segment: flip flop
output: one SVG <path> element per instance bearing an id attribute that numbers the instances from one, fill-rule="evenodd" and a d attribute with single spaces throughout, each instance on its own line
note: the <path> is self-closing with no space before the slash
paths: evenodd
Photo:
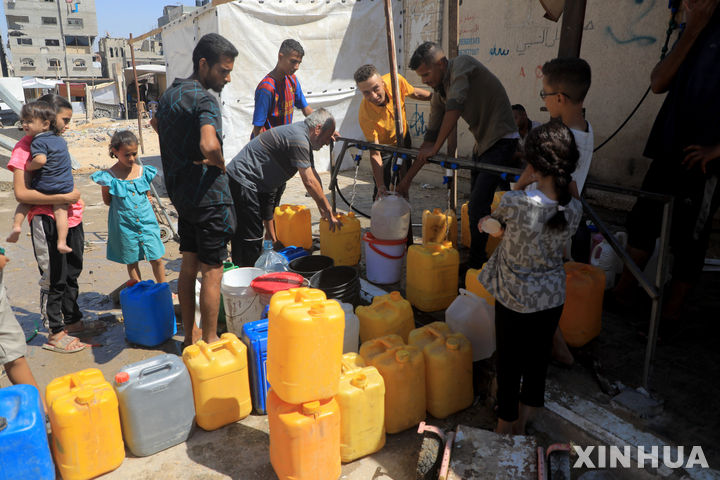
<path id="1" fill-rule="evenodd" d="M 107 329 L 106 325 L 100 321 L 92 321 L 94 322 L 83 323 L 83 328 L 78 330 L 68 331 L 66 326 L 65 332 L 70 335 L 79 336 L 87 336 L 92 335 L 106 331 Z"/>
<path id="2" fill-rule="evenodd" d="M 41 348 L 58 353 L 69 354 L 78 352 L 84 350 L 87 346 L 87 345 L 79 341 L 80 340 L 76 337 L 67 334 L 61 338 L 53 343 L 45 343 Z M 74 344 L 79 345 L 74 348 L 69 347 Z"/>

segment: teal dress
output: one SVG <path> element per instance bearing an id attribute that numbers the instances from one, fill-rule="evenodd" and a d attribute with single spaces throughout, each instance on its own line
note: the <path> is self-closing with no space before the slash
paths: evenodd
<path id="1" fill-rule="evenodd" d="M 161 258 L 165 254 L 165 249 L 160 237 L 160 229 L 151 204 L 147 196 L 151 182 L 157 173 L 155 166 L 142 166 L 141 176 L 131 180 L 119 180 L 107 170 L 95 172 L 91 177 L 93 181 L 102 186 L 109 187 L 109 192 L 112 198 L 108 215 L 107 259 L 116 262 L 124 264 L 132 264 L 144 259 L 153 260 Z"/>

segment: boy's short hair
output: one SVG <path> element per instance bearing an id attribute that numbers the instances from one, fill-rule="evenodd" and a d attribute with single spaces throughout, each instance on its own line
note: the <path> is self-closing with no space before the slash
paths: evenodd
<path id="1" fill-rule="evenodd" d="M 285 39 L 282 43 L 278 52 L 283 55 L 289 55 L 295 52 L 301 57 L 304 57 L 305 53 L 303 48 L 300 43 L 296 40 L 292 39 Z"/>
<path id="2" fill-rule="evenodd" d="M 542 72 L 549 85 L 556 86 L 574 103 L 583 103 L 591 84 L 591 69 L 588 63 L 584 60 L 580 58 L 557 58 L 545 63 L 542 68 Z"/>
<path id="3" fill-rule="evenodd" d="M 55 121 L 56 115 L 55 110 L 49 103 L 42 101 L 36 101 L 25 104 L 22 108 L 20 116 L 21 120 L 27 120 L 40 119 L 43 121 L 48 121 L 50 125 L 50 130 L 55 130 Z"/>
<path id="4" fill-rule="evenodd" d="M 354 74 L 354 79 L 357 85 L 358 84 L 367 80 L 374 75 L 379 73 L 374 65 L 370 64 L 366 64 L 358 68 Z"/>
<path id="5" fill-rule="evenodd" d="M 238 51 L 229 40 L 218 34 L 214 33 L 210 33 L 203 36 L 198 42 L 193 51 L 192 57 L 193 63 L 193 72 L 197 73 L 199 69 L 199 62 L 204 57 L 209 67 L 211 67 L 219 62 L 222 55 L 233 60 L 238 55 Z"/>
<path id="6" fill-rule="evenodd" d="M 411 57 L 409 64 L 409 68 L 414 71 L 418 69 L 424 63 L 427 67 L 432 66 L 438 52 L 442 52 L 442 50 L 436 42 L 427 41 L 418 46 Z"/>
<path id="7" fill-rule="evenodd" d="M 524 113 L 526 113 L 526 110 L 522 104 L 515 104 L 511 106 L 511 108 L 512 110 L 517 111 Z"/>

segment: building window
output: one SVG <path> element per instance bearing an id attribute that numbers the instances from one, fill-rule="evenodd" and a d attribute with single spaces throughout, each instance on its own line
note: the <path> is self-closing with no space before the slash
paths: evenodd
<path id="1" fill-rule="evenodd" d="M 53 58 L 52 59 L 48 59 L 48 63 L 50 67 L 56 68 L 60 68 L 61 66 L 61 62 L 59 59 Z"/>
<path id="2" fill-rule="evenodd" d="M 17 41 L 18 45 L 32 45 L 32 39 L 28 38 L 17 38 Z"/>
<path id="3" fill-rule="evenodd" d="M 65 36 L 65 46 L 82 46 L 89 47 L 91 43 L 89 37 L 83 36 Z"/>
<path id="4" fill-rule="evenodd" d="M 73 62 L 74 66 L 77 67 L 82 67 L 82 68 L 86 67 L 86 63 L 85 60 L 81 59 L 75 59 Z"/>
<path id="5" fill-rule="evenodd" d="M 69 26 L 83 27 L 83 19 L 81 18 L 68 18 L 67 21 Z"/>
<path id="6" fill-rule="evenodd" d="M 45 45 L 48 46 L 60 46 L 60 44 L 59 40 L 55 39 L 46 39 L 45 41 Z"/>
<path id="7" fill-rule="evenodd" d="M 43 25 L 56 25 L 57 23 L 57 18 L 55 17 L 41 17 L 41 21 Z"/>
<path id="8" fill-rule="evenodd" d="M 111 48 L 109 49 L 110 57 L 113 58 L 114 58 L 114 56 L 113 49 Z"/>
<path id="9" fill-rule="evenodd" d="M 21 67 L 29 67 L 34 68 L 34 60 L 31 58 L 24 58 L 22 59 L 21 60 Z"/>
<path id="10" fill-rule="evenodd" d="M 23 28 L 21 27 L 13 26 L 13 24 L 25 24 L 29 23 L 29 17 L 27 16 L 15 15 L 6 15 L 7 22 L 9 26 L 9 28 Z"/>

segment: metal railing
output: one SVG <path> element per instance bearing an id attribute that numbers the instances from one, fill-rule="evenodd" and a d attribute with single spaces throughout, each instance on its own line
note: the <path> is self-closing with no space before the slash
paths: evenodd
<path id="1" fill-rule="evenodd" d="M 663 288 L 665 283 L 673 202 L 673 197 L 632 188 L 586 181 L 584 189 L 591 189 L 648 199 L 662 203 L 663 207 L 657 268 L 655 278 L 651 280 L 645 277 L 643 272 L 618 242 L 594 210 L 584 198 L 580 198 L 584 211 L 616 253 L 621 259 L 624 265 L 637 280 L 652 302 L 641 385 L 648 392 L 657 341 L 662 306 Z M 333 160 L 331 143 L 331 177 L 330 184 L 332 208 L 336 208 L 337 179 L 347 148 L 356 147 L 362 150 L 371 149 L 386 153 L 405 155 L 415 157 L 419 150 L 388 145 L 382 145 L 356 139 L 338 138 L 342 146 L 336 162 Z M 500 173 L 521 174 L 521 169 L 488 164 L 474 161 L 466 157 L 454 157 L 438 154 L 430 158 L 429 162 L 446 168 L 476 170 Z M 452 188 L 457 189 L 457 174 L 453 180 Z"/>

